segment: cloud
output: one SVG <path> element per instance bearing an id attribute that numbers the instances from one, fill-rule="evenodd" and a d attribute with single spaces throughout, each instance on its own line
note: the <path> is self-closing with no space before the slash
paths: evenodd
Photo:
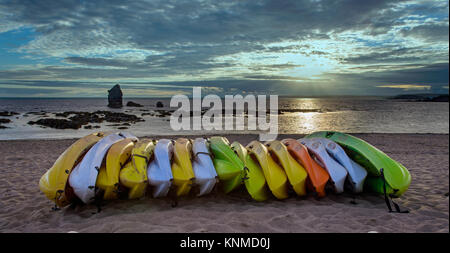
<path id="1" fill-rule="evenodd" d="M 263 75 L 247 75 L 242 77 L 248 79 L 265 80 L 301 80 L 301 79 L 289 76 L 281 76 Z"/>
<path id="2" fill-rule="evenodd" d="M 66 57 L 65 60 L 66 62 L 76 64 L 88 66 L 114 67 L 128 68 L 133 67 L 139 67 L 143 65 L 139 62 L 126 60 L 122 59 L 106 58 L 96 58 L 76 57 Z"/>
<path id="3" fill-rule="evenodd" d="M 420 48 L 400 48 L 396 49 L 384 48 L 383 51 L 377 51 L 350 57 L 342 60 L 346 63 L 353 64 L 366 64 L 389 63 L 407 63 L 412 62 L 419 61 L 423 59 L 423 55 L 427 55 L 426 54 L 425 50 Z"/>
<path id="4" fill-rule="evenodd" d="M 385 88 L 402 89 L 407 91 L 410 90 L 430 90 L 431 88 L 431 86 L 429 85 L 424 85 L 406 84 L 398 84 L 394 85 L 385 85 L 375 86 L 381 88 Z"/>
<path id="5" fill-rule="evenodd" d="M 390 69 L 388 68 L 377 71 L 368 70 L 357 75 L 353 74 L 343 74 L 341 73 L 327 74 L 326 77 L 338 83 L 351 88 L 355 91 L 359 90 L 359 95 L 368 95 L 372 94 L 387 95 L 392 94 L 400 89 L 393 89 L 381 90 L 384 85 L 394 86 L 399 85 L 412 84 L 420 86 L 430 86 L 429 91 L 435 93 L 447 93 L 442 87 L 449 84 L 449 63 L 437 63 L 435 64 L 429 64 L 410 66 L 408 68 L 400 69 Z"/>
<path id="6" fill-rule="evenodd" d="M 431 24 L 421 25 L 413 27 L 410 29 L 405 29 L 401 30 L 401 34 L 404 36 L 411 36 L 425 40 L 429 42 L 438 42 L 436 41 L 448 42 L 449 40 L 449 30 L 448 21 L 447 19 L 447 24 Z"/>
<path id="7" fill-rule="evenodd" d="M 401 11 L 390 11 L 384 15 L 386 10 L 396 5 L 396 1 L 331 1 L 327 3 L 312 1 L 251 1 L 247 2 L 237 1 L 218 2 L 214 1 L 135 1 L 125 4 L 119 1 L 98 1 L 94 2 L 60 1 L 56 4 L 52 1 L 24 1 L 9 3 L 3 10 L 12 14 L 7 20 L 35 27 L 40 36 L 22 50 L 45 52 L 52 55 L 67 56 L 80 49 L 79 54 L 103 54 L 114 48 L 138 48 L 144 50 L 161 50 L 188 45 L 226 45 L 232 48 L 240 47 L 244 43 L 266 43 L 279 41 L 318 38 L 329 38 L 328 32 L 334 33 L 351 30 L 372 30 L 383 24 L 387 26 L 389 22 L 394 22 Z"/>
<path id="8" fill-rule="evenodd" d="M 125 82 L 158 83 L 162 86 L 175 84 L 182 85 L 202 83 L 226 90 L 230 87 L 242 90 L 258 92 L 270 91 L 291 94 L 341 93 L 346 92 L 353 94 L 368 92 L 377 94 L 377 86 L 385 84 L 412 84 L 438 86 L 448 85 L 448 45 L 448 1 L 339 0 L 327 1 L 304 0 L 280 1 L 273 0 L 233 1 L 188 0 L 182 1 L 163 0 L 126 2 L 113 0 L 85 1 L 14 1 L 0 0 L 0 45 L 4 49 L 15 52 L 23 62 L 29 61 L 29 65 L 24 64 L 11 68 L 6 60 L 0 59 L 0 80 L 11 81 L 41 81 L 56 85 L 60 82 L 71 83 L 74 87 L 86 81 L 104 83 Z M 1 44 L 1 39 L 7 31 L 15 31 L 24 27 L 31 29 L 33 38 L 17 48 Z"/>

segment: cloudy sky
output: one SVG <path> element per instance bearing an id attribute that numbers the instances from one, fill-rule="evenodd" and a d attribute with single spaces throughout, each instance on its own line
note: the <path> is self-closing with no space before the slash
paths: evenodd
<path id="1" fill-rule="evenodd" d="M 205 87 L 204 93 L 228 94 L 251 93 L 306 96 L 335 95 L 389 95 L 407 93 L 448 93 L 449 45 L 449 1 L 423 0 L 402 1 L 364 0 L 304 0 L 282 1 L 278 0 L 174 1 L 169 0 L 155 1 L 73 1 L 16 1 L 0 0 L 0 97 L 54 97 L 105 96 L 106 90 L 116 83 L 120 83 L 127 97 L 142 96 L 153 97 L 192 93 L 192 85 Z"/>

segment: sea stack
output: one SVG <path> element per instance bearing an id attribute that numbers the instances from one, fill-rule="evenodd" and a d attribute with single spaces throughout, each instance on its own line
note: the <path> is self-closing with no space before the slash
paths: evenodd
<path id="1" fill-rule="evenodd" d="M 123 106 L 122 101 L 122 95 L 123 95 L 119 84 L 116 84 L 114 87 L 109 90 L 108 91 L 108 107 L 115 108 L 120 108 Z"/>

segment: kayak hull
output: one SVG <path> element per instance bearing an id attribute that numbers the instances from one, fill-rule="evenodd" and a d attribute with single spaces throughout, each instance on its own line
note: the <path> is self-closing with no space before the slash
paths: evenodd
<path id="1" fill-rule="evenodd" d="M 121 133 L 118 134 L 111 134 L 103 138 L 92 147 L 86 154 L 83 159 L 75 168 L 70 175 L 69 179 L 69 183 L 73 189 L 76 196 L 82 201 L 87 204 L 93 202 L 97 191 L 96 184 L 98 173 L 102 165 L 105 156 L 110 147 L 117 142 L 125 138 Z"/>
<path id="2" fill-rule="evenodd" d="M 245 165 L 239 158 L 235 152 L 231 149 L 229 141 L 225 137 L 214 136 L 209 139 L 210 148 L 213 155 L 213 161 L 214 167 L 219 178 L 220 183 L 224 192 L 228 193 L 234 190 L 239 187 L 242 183 L 242 179 L 245 175 L 244 169 Z"/>
<path id="3" fill-rule="evenodd" d="M 192 160 L 191 162 L 192 154 L 192 143 L 188 139 L 184 138 L 179 138 L 175 141 L 174 148 L 174 160 L 172 165 L 173 183 L 175 189 L 175 193 L 177 197 L 183 196 L 188 194 L 192 187 L 195 177 L 192 166 Z"/>
<path id="4" fill-rule="evenodd" d="M 96 144 L 105 135 L 101 132 L 88 135 L 78 140 L 74 143 L 61 154 L 49 170 L 40 178 L 39 185 L 40 189 L 48 199 L 54 201 L 57 206 L 62 207 L 67 206 L 71 201 L 71 197 L 66 193 L 67 181 L 72 170 L 79 162 L 92 146 Z"/>
<path id="5" fill-rule="evenodd" d="M 328 139 L 324 138 L 310 138 L 310 140 L 318 141 L 322 143 L 329 155 L 337 161 L 341 165 L 347 170 L 348 174 L 347 178 L 351 189 L 355 193 L 359 193 L 363 191 L 363 187 L 365 179 L 367 176 L 367 172 L 364 168 L 357 164 L 349 158 L 343 149 L 336 143 Z"/>
<path id="6" fill-rule="evenodd" d="M 306 147 L 294 139 L 283 139 L 282 142 L 287 148 L 290 153 L 305 169 L 307 171 L 308 177 L 307 181 L 314 192 L 316 192 L 318 197 L 322 197 L 326 196 L 325 187 L 330 178 L 328 172 L 315 161 L 310 155 Z"/>
<path id="7" fill-rule="evenodd" d="M 245 165 L 246 169 L 245 170 L 245 177 L 244 183 L 248 192 L 253 199 L 257 201 L 263 201 L 267 200 L 270 196 L 270 192 L 268 188 L 267 183 L 262 170 L 257 161 L 254 160 L 248 153 L 246 148 L 238 142 L 236 141 L 231 144 L 232 149 L 236 152 L 238 156 Z"/>
<path id="8" fill-rule="evenodd" d="M 155 141 L 146 139 L 148 140 L 141 140 L 137 142 L 132 150 L 131 155 L 131 161 L 125 165 L 125 167 L 121 170 L 119 178 L 120 179 L 120 183 L 128 189 L 128 199 L 137 199 L 143 197 L 145 194 L 148 183 L 147 169 L 149 161 L 152 156 L 155 145 Z"/>
<path id="9" fill-rule="evenodd" d="M 111 146 L 106 156 L 106 166 L 102 166 L 99 172 L 97 179 L 96 185 L 105 192 L 103 194 L 103 199 L 108 200 L 112 200 L 118 198 L 119 179 L 120 171 L 131 157 L 131 153 L 137 138 L 128 138 L 120 141 Z"/>
<path id="10" fill-rule="evenodd" d="M 210 152 L 208 147 L 207 142 L 204 138 L 196 138 L 193 142 L 193 155 L 194 159 L 192 164 L 195 177 L 195 184 L 199 186 L 199 192 L 197 196 L 201 196 L 210 193 L 214 187 L 218 180 L 218 176 L 214 167 L 214 165 L 210 155 Z"/>
<path id="11" fill-rule="evenodd" d="M 288 196 L 288 181 L 287 176 L 283 169 L 273 160 L 266 146 L 261 143 L 257 141 L 251 141 L 247 146 L 249 153 L 255 157 L 261 167 L 267 182 L 269 188 L 274 196 L 279 199 L 286 199 Z"/>
<path id="12" fill-rule="evenodd" d="M 159 182 L 155 180 L 154 182 L 153 180 L 154 186 L 152 194 L 154 198 L 158 198 L 167 196 L 168 193 L 172 184 L 172 181 L 166 182 L 168 181 L 161 181 Z"/>
<path id="13" fill-rule="evenodd" d="M 152 195 L 156 198 L 161 197 L 166 197 L 172 185 L 173 179 L 171 164 L 171 161 L 173 157 L 173 144 L 171 140 L 166 139 L 162 139 L 158 141 L 155 147 L 154 154 L 154 158 L 148 167 L 147 171 L 149 184 L 153 187 Z"/>
<path id="14" fill-rule="evenodd" d="M 353 183 L 353 190 L 355 193 L 359 193 L 363 192 L 366 178 L 367 178 L 367 171 L 361 166 L 352 160 L 350 158 L 350 164 L 351 162 L 352 166 L 355 170 L 361 171 L 360 172 L 355 178 L 352 183 Z"/>
<path id="15" fill-rule="evenodd" d="M 330 176 L 330 182 L 333 187 L 334 191 L 339 194 L 344 192 L 344 185 L 348 174 L 346 169 L 343 167 L 328 154 L 324 145 L 320 141 L 316 141 L 311 139 L 304 139 L 298 139 L 299 142 L 307 147 L 309 152 L 313 154 L 317 159 L 318 163 L 325 168 Z"/>
<path id="16" fill-rule="evenodd" d="M 300 164 L 291 156 L 286 147 L 282 142 L 276 140 L 266 143 L 266 145 L 270 153 L 275 157 L 278 162 L 284 170 L 288 178 L 289 182 L 297 195 L 301 196 L 305 196 L 307 194 L 306 189 L 306 185 L 307 173 L 303 166 Z"/>

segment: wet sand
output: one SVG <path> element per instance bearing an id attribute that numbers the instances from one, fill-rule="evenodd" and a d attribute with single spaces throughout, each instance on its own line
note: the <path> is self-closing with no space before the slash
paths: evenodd
<path id="1" fill-rule="evenodd" d="M 179 199 L 178 206 L 173 208 L 170 199 L 153 199 L 149 197 L 138 200 L 119 200 L 105 203 L 101 212 L 96 214 L 96 207 L 91 204 L 73 209 L 67 207 L 55 212 L 51 210 L 53 204 L 38 190 L 39 179 L 63 151 L 75 141 L 74 139 L 58 140 L 32 140 L 0 141 L 0 153 L 2 157 L 0 164 L 0 213 L 0 232 L 192 232 L 359 232 L 366 233 L 370 231 L 385 232 L 449 232 L 449 136 L 445 134 L 355 134 L 374 145 L 408 168 L 412 176 L 412 182 L 409 190 L 396 202 L 411 212 L 407 214 L 388 213 L 384 200 L 381 196 L 365 193 L 356 197 L 356 204 L 352 204 L 353 196 L 347 193 L 340 195 L 330 194 L 326 197 L 318 200 L 311 196 L 303 198 L 292 196 L 288 200 L 279 201 L 274 198 L 262 203 L 253 201 L 245 191 L 245 187 L 228 195 L 218 192 L 202 197 L 189 196 Z M 247 144 L 252 140 L 257 139 L 257 135 L 227 135 L 230 141 L 237 140 L 243 144 Z M 299 138 L 303 135 L 280 135 L 279 139 L 288 137 Z"/>

